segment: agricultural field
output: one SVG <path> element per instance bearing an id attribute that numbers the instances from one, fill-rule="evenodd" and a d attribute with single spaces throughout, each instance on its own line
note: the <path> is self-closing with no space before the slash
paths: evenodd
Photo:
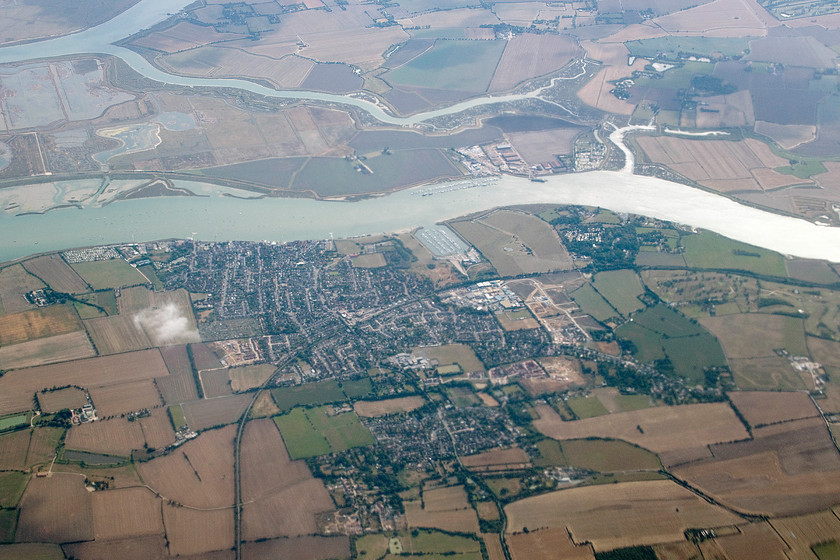
<path id="1" fill-rule="evenodd" d="M 658 305 L 646 309 L 634 316 L 632 323 L 626 323 L 614 331 L 618 336 L 633 343 L 633 355 L 641 362 L 650 362 L 656 360 L 669 360 L 674 374 L 697 383 L 704 383 L 706 369 L 727 366 L 726 358 L 717 340 L 701 326 L 667 306 Z"/>
<path id="2" fill-rule="evenodd" d="M 416 356 L 430 360 L 438 360 L 438 367 L 456 364 L 466 373 L 481 371 L 486 371 L 484 366 L 469 346 L 462 344 L 448 344 L 450 345 L 439 346 L 417 347 L 412 349 L 412 353 Z"/>
<path id="3" fill-rule="evenodd" d="M 354 403 L 354 410 L 359 417 L 372 418 L 401 413 L 409 412 L 422 406 L 427 403 L 424 398 L 420 396 L 409 396 L 383 400 L 369 401 L 365 401 L 361 400 Z"/>
<path id="4" fill-rule="evenodd" d="M 44 308 L 7 315 L 0 317 L 0 346 L 7 346 L 69 333 L 80 330 L 81 326 L 78 318 L 71 305 L 53 305 Z"/>
<path id="5" fill-rule="evenodd" d="M 694 447 L 747 438 L 749 434 L 728 405 L 723 403 L 711 403 L 665 407 L 657 407 L 613 414 L 575 421 L 563 421 L 556 412 L 547 405 L 539 405 L 535 408 L 541 417 L 533 422 L 535 428 L 546 436 L 559 440 L 582 439 L 592 437 L 621 439 L 657 453 L 665 453 L 685 449 L 687 444 Z"/>
<path id="6" fill-rule="evenodd" d="M 201 399 L 182 403 L 181 406 L 188 425 L 193 431 L 200 431 L 223 425 L 230 424 L 239 420 L 250 402 L 251 394 L 236 394 L 212 399 Z"/>
<path id="7" fill-rule="evenodd" d="M 553 72 L 564 66 L 574 57 L 580 54 L 580 48 L 567 37 L 547 34 L 539 35 L 524 34 L 516 36 L 508 42 L 489 87 L 489 91 L 502 91 L 511 89 L 526 80 Z M 532 56 L 537 52 L 540 56 Z"/>
<path id="8" fill-rule="evenodd" d="M 74 271 L 94 290 L 99 290 L 119 288 L 147 283 L 150 282 L 145 276 L 122 259 L 111 259 L 113 260 L 75 263 L 71 265 Z"/>
<path id="9" fill-rule="evenodd" d="M 701 319 L 701 324 L 709 330 L 720 342 L 727 357 L 737 385 L 742 389 L 767 389 L 796 390 L 805 388 L 801 378 L 786 359 L 777 355 L 775 351 L 783 349 L 795 356 L 808 356 L 803 329 L 802 319 L 787 316 L 753 313 Z M 757 332 L 762 332 L 762 337 L 753 336 Z"/>
<path id="10" fill-rule="evenodd" d="M 667 166 L 685 177 L 709 188 L 721 192 L 733 192 L 770 190 L 788 186 L 802 184 L 803 180 L 789 174 L 781 173 L 775 169 L 788 164 L 786 160 L 773 153 L 768 146 L 754 139 L 736 141 L 722 140 L 690 140 L 674 137 L 658 137 L 642 136 L 636 140 L 650 161 Z"/>
<path id="11" fill-rule="evenodd" d="M 45 365 L 58 362 L 75 360 L 97 355 L 85 331 L 76 331 L 70 333 L 34 340 L 0 348 L 0 368 L 7 369 L 14 369 Z"/>
<path id="12" fill-rule="evenodd" d="M 29 259 L 23 263 L 23 267 L 30 273 L 36 276 L 52 289 L 58 292 L 69 293 L 82 293 L 89 290 L 88 284 L 71 268 L 67 264 L 59 255 L 53 254 Z"/>
<path id="13" fill-rule="evenodd" d="M 682 237 L 681 242 L 685 249 L 684 257 L 689 268 L 708 269 L 725 269 L 745 271 L 763 275 L 786 277 L 786 271 L 783 257 L 779 254 L 725 238 L 719 235 L 709 232 L 701 233 Z"/>
<path id="14" fill-rule="evenodd" d="M 581 310 L 590 315 L 598 321 L 604 322 L 619 315 L 617 311 L 591 286 L 593 285 L 587 283 L 570 293 L 570 297 L 581 307 Z"/>
<path id="15" fill-rule="evenodd" d="M 217 508 L 230 506 L 233 502 L 233 459 L 232 446 L 235 428 L 230 426 L 221 429 L 204 432 L 198 437 L 186 443 L 175 452 L 138 465 L 136 469 L 147 485 L 157 492 L 178 503 L 199 508 Z"/>
<path id="16" fill-rule="evenodd" d="M 13 412 L 30 409 L 33 394 L 45 388 L 67 385 L 86 387 L 106 386 L 169 375 L 158 350 L 146 350 L 137 352 L 78 360 L 62 364 L 48 365 L 22 370 L 8 371 L 0 380 L 0 413 Z"/>
<path id="17" fill-rule="evenodd" d="M 17 542 L 46 542 L 59 543 L 90 540 L 94 537 L 93 522 L 92 496 L 85 488 L 83 478 L 76 476 L 58 474 L 48 478 L 32 478 L 20 502 L 20 514 L 16 536 Z M 73 504 L 74 515 L 68 515 L 60 508 L 55 507 L 56 503 Z"/>
<path id="18" fill-rule="evenodd" d="M 87 403 L 87 396 L 85 391 L 74 387 L 70 387 L 54 391 L 43 391 L 36 394 L 40 408 L 42 412 L 50 413 L 54 413 L 64 409 L 75 409 L 80 408 Z"/>
<path id="19" fill-rule="evenodd" d="M 644 293 L 644 289 L 638 277 L 632 270 L 617 270 L 598 273 L 593 280 L 593 285 L 597 292 L 609 302 L 611 306 L 624 316 L 628 316 L 632 313 L 645 307 L 644 303 L 637 297 Z"/>
<path id="20" fill-rule="evenodd" d="M 242 392 L 260 386 L 272 376 L 276 372 L 276 367 L 270 364 L 260 364 L 256 365 L 250 365 L 227 369 L 231 390 L 235 392 Z"/>
<path id="21" fill-rule="evenodd" d="M 93 514 L 96 540 L 103 540 L 133 537 L 148 535 L 157 535 L 163 533 L 163 525 L 160 513 L 160 501 L 152 492 L 144 488 L 127 488 L 93 493 L 92 498 Z"/>
<path id="22" fill-rule="evenodd" d="M 18 313 L 35 307 L 24 298 L 25 294 L 31 291 L 43 288 L 45 285 L 38 278 L 28 273 L 20 264 L 16 264 L 0 269 L 0 315 Z"/>
<path id="23" fill-rule="evenodd" d="M 566 465 L 593 471 L 606 473 L 624 471 L 657 471 L 663 467 L 655 455 L 645 450 L 617 440 L 585 439 L 581 440 L 567 440 L 560 442 Z"/>
<path id="24" fill-rule="evenodd" d="M 505 449 L 496 449 L 475 455 L 461 457 L 461 463 L 467 468 L 472 470 L 481 471 L 515 469 L 530 465 L 530 458 L 521 448 L 517 447 Z"/>
<path id="25" fill-rule="evenodd" d="M 571 259 L 556 232 L 552 227 L 535 216 L 525 213 L 501 210 L 470 221 L 457 221 L 450 224 L 454 229 L 488 259 L 501 276 L 514 276 L 539 272 L 566 270 L 573 268 Z"/>
<path id="26" fill-rule="evenodd" d="M 315 406 L 346 401 L 355 398 L 361 397 L 369 393 L 372 389 L 369 378 L 339 383 L 334 380 L 327 380 L 319 382 L 300 385 L 293 387 L 278 388 L 271 391 L 272 396 L 278 408 L 283 412 L 287 412 L 298 406 Z"/>
<path id="27" fill-rule="evenodd" d="M 169 504 L 163 506 L 163 520 L 169 545 L 169 552 L 178 555 L 201 555 L 212 551 L 232 548 L 234 538 L 234 517 L 232 508 L 207 510 L 190 509 Z"/>
<path id="28" fill-rule="evenodd" d="M 332 406 L 307 409 L 296 408 L 287 414 L 279 416 L 274 419 L 292 458 L 297 459 L 321 455 L 332 452 L 337 452 L 356 447 L 371 445 L 374 441 L 368 430 L 363 426 L 354 412 L 334 412 Z"/>
<path id="29" fill-rule="evenodd" d="M 582 545 L 577 545 L 572 541 L 566 528 L 544 528 L 537 530 L 531 530 L 527 533 L 519 532 L 506 535 L 505 539 L 511 555 L 512 560 L 552 560 L 559 557 L 570 560 L 594 560 L 595 556 L 590 544 Z"/>
<path id="30" fill-rule="evenodd" d="M 722 503 L 739 511 L 771 516 L 786 516 L 817 511 L 834 505 L 840 497 L 837 486 L 840 479 L 840 458 L 823 420 L 818 417 L 787 422 L 755 429 L 751 440 L 716 444 L 709 446 L 713 457 L 699 460 L 674 469 L 675 476 L 688 482 Z M 763 482 L 759 488 L 754 484 L 758 472 Z"/>
<path id="31" fill-rule="evenodd" d="M 715 527 L 737 523 L 741 518 L 719 507 L 710 504 L 670 480 L 661 481 L 634 482 L 570 489 L 521 500 L 507 506 L 508 532 L 519 532 L 529 527 L 540 528 L 567 528 L 575 542 L 590 542 L 596 552 L 620 547 L 683 540 L 686 528 Z"/>
<path id="32" fill-rule="evenodd" d="M 804 392 L 794 392 L 739 391 L 728 393 L 729 400 L 751 427 L 756 428 L 766 425 L 818 416 L 819 412 L 808 394 Z"/>

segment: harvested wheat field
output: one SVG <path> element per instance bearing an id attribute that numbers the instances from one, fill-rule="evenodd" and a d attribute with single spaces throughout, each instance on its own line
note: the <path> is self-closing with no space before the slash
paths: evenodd
<path id="1" fill-rule="evenodd" d="M 514 37 L 508 42 L 489 87 L 489 91 L 500 91 L 510 89 L 523 81 L 556 71 L 564 66 L 574 57 L 580 53 L 580 49 L 574 41 L 568 37 L 548 34 L 539 35 L 533 34 L 522 34 Z"/>
<path id="2" fill-rule="evenodd" d="M 715 541 L 724 552 L 729 560 L 750 560 L 758 557 L 764 560 L 787 560 L 784 550 L 788 548 L 769 524 L 765 522 L 742 525 L 738 527 L 740 532 L 735 535 L 729 535 L 716 538 Z"/>
<path id="3" fill-rule="evenodd" d="M 161 514 L 160 501 L 152 492 L 145 488 L 126 488 L 126 489 L 99 491 L 92 494 L 95 540 L 102 540 L 114 539 L 148 535 L 158 535 L 163 533 L 163 526 Z"/>
<path id="4" fill-rule="evenodd" d="M 246 426 L 243 437 L 241 451 L 242 481 L 242 495 L 245 502 L 252 501 L 313 478 L 305 461 L 291 461 L 285 447 L 284 443 L 275 423 L 268 418 L 249 422 Z"/>
<path id="5" fill-rule="evenodd" d="M 64 409 L 77 409 L 87 404 L 87 396 L 84 390 L 73 387 L 69 387 L 55 391 L 37 392 L 38 403 L 42 412 L 49 413 L 54 413 Z"/>
<path id="6" fill-rule="evenodd" d="M 257 542 L 243 543 L 242 555 L 244 560 L 258 560 L 268 558 L 273 558 L 287 560 L 330 560 L 340 558 L 347 558 L 351 556 L 349 539 L 344 536 L 325 537 L 321 536 L 304 536 L 300 537 L 274 539 Z"/>
<path id="7" fill-rule="evenodd" d="M 507 535 L 505 539 L 511 555 L 511 560 L 555 560 L 559 558 L 566 560 L 594 560 L 594 555 L 591 545 L 576 545 L 570 538 L 565 528 L 547 528 L 527 533 L 521 532 Z"/>
<path id="8" fill-rule="evenodd" d="M 476 533 L 480 530 L 477 515 L 473 509 L 456 509 L 432 511 L 423 509 L 421 501 L 404 501 L 406 521 L 410 527 L 433 528 L 466 533 Z"/>
<path id="9" fill-rule="evenodd" d="M 744 439 L 750 436 L 727 403 L 709 403 L 686 405 L 658 407 L 607 415 L 575 421 L 563 421 L 555 411 L 546 405 L 536 406 L 540 418 L 534 421 L 534 426 L 544 435 L 559 440 L 595 437 L 621 439 L 659 453 L 706 446 L 714 443 Z"/>
<path id="10" fill-rule="evenodd" d="M 705 459 L 673 469 L 673 474 L 701 490 L 723 504 L 746 513 L 774 516 L 814 512 L 840 503 L 840 457 L 821 418 L 814 418 L 783 423 L 753 430 L 754 439 L 740 442 L 711 445 L 712 459 Z"/>
<path id="11" fill-rule="evenodd" d="M 48 478 L 32 478 L 20 503 L 21 511 L 15 541 L 20 542 L 47 542 L 58 543 L 91 540 L 93 536 L 93 516 L 91 502 L 91 495 L 85 488 L 83 478 L 79 476 L 56 474 Z"/>
<path id="12" fill-rule="evenodd" d="M 0 470 L 25 470 L 27 461 L 27 452 L 30 441 L 30 430 L 20 430 L 5 434 L 0 435 Z"/>
<path id="13" fill-rule="evenodd" d="M 88 285 L 58 254 L 50 254 L 52 255 L 43 256 L 28 260 L 23 263 L 24 268 L 29 272 L 42 280 L 52 289 L 57 292 L 68 293 L 82 293 L 90 290 Z"/>
<path id="14" fill-rule="evenodd" d="M 149 348 L 153 346 L 147 335 L 138 326 L 131 316 L 118 315 L 107 317 L 100 317 L 84 321 L 87 330 L 96 347 L 101 355 L 114 354 Z"/>
<path id="15" fill-rule="evenodd" d="M 130 412 L 157 407 L 163 404 L 152 378 L 140 381 L 90 388 L 89 392 L 99 417 L 108 417 Z"/>
<path id="16" fill-rule="evenodd" d="M 236 428 L 232 425 L 224 428 L 205 432 L 168 455 L 138 465 L 137 469 L 144 482 L 156 492 L 174 502 L 189 506 L 201 508 L 215 508 L 232 506 L 234 497 L 233 480 L 233 440 Z"/>
<path id="17" fill-rule="evenodd" d="M 81 325 L 72 305 L 53 305 L 47 307 L 13 314 L 0 317 L 0 347 L 68 333 L 80 330 Z"/>
<path id="18" fill-rule="evenodd" d="M 0 380 L 0 414 L 30 409 L 31 405 L 32 395 L 42 389 L 55 386 L 72 385 L 83 387 L 92 387 L 116 384 L 169 375 L 158 350 L 147 350 L 138 352 L 85 359 L 7 372 Z"/>
<path id="19" fill-rule="evenodd" d="M 451 486 L 449 487 L 437 488 L 424 490 L 422 498 L 423 507 L 427 512 L 446 511 L 461 509 L 467 509 L 471 507 L 463 486 Z"/>
<path id="20" fill-rule="evenodd" d="M 568 528 L 575 543 L 590 542 L 597 552 L 622 547 L 682 540 L 685 529 L 712 527 L 735 524 L 741 519 L 719 507 L 710 504 L 672 481 L 671 480 L 634 482 L 569 489 L 525 499 L 509 505 L 505 508 L 508 515 L 508 528 L 513 532 L 546 528 Z"/>
<path id="21" fill-rule="evenodd" d="M 212 551 L 228 549 L 234 545 L 234 514 L 232 508 L 207 511 L 203 511 L 169 505 L 164 505 L 163 510 L 163 519 L 169 544 L 169 554 L 177 555 L 201 554 Z"/>
<path id="22" fill-rule="evenodd" d="M 145 441 L 139 422 L 130 422 L 125 418 L 116 418 L 73 426 L 68 430 L 65 444 L 68 449 L 115 455 L 127 457 L 131 455 L 132 450 L 143 448 Z"/>
<path id="23" fill-rule="evenodd" d="M 243 506 L 242 515 L 242 523 L 243 539 L 248 540 L 286 536 L 297 536 L 311 534 L 317 532 L 316 514 L 332 510 L 334 505 L 321 480 L 310 478 Z"/>
<path id="24" fill-rule="evenodd" d="M 744 417 L 747 422 L 754 428 L 769 424 L 818 416 L 819 412 L 807 392 L 779 392 L 745 391 L 728 393 L 728 397 L 732 403 Z"/>
<path id="25" fill-rule="evenodd" d="M 66 545 L 62 546 L 68 557 L 88 560 L 162 560 L 168 558 L 166 543 L 164 535 L 157 535 L 106 541 L 93 541 Z M 214 560 L 207 557 L 206 560 Z"/>
<path id="26" fill-rule="evenodd" d="M 494 470 L 494 468 L 527 468 L 530 464 L 530 458 L 527 453 L 517 446 L 509 449 L 497 449 L 473 455 L 462 457 L 461 461 L 464 467 L 473 470 Z"/>
<path id="27" fill-rule="evenodd" d="M 76 331 L 70 333 L 34 340 L 0 348 L 0 369 L 13 369 L 33 367 L 59 362 L 70 361 L 95 356 L 96 352 L 91 344 L 90 340 L 85 331 Z"/>
<path id="28" fill-rule="evenodd" d="M 20 264 L 17 264 L 0 269 L 0 314 L 8 314 L 21 312 L 36 307 L 25 299 L 25 294 L 31 291 L 43 288 L 44 284 L 34 276 L 30 275 Z"/>
<path id="29" fill-rule="evenodd" d="M 423 406 L 426 402 L 424 398 L 420 396 L 410 396 L 376 401 L 358 401 L 354 403 L 354 409 L 357 414 L 362 417 L 378 417 L 400 413 L 409 412 Z"/>

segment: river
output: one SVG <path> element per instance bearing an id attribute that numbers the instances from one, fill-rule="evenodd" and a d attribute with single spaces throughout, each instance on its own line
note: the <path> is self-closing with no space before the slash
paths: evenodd
<path id="1" fill-rule="evenodd" d="M 669 220 L 715 231 L 728 237 L 787 254 L 840 262 L 840 229 L 820 227 L 806 221 L 777 215 L 741 205 L 723 197 L 667 181 L 625 173 L 597 172 L 550 177 L 544 184 L 507 176 L 491 186 L 461 189 L 426 186 L 352 203 L 293 199 L 244 200 L 222 196 L 213 186 L 182 182 L 176 184 L 210 196 L 119 201 L 102 207 L 53 210 L 45 214 L 20 216 L 0 215 L 0 262 L 34 253 L 78 246 L 193 236 L 206 240 L 264 240 L 283 241 L 347 236 L 402 230 L 504 205 L 539 203 L 592 205 Z M 434 111 L 398 118 L 371 102 L 357 98 L 306 91 L 277 91 L 242 80 L 185 78 L 161 72 L 136 53 L 111 43 L 151 26 L 185 6 L 190 0 L 144 0 L 110 21 L 87 31 L 34 43 L 0 48 L 0 64 L 83 53 L 104 53 L 120 57 L 140 73 L 152 79 L 175 85 L 239 88 L 268 96 L 350 104 L 386 123 L 409 126 L 440 115 L 452 114 L 480 105 L 538 96 L 539 90 L 527 94 L 477 98 Z"/>
<path id="2" fill-rule="evenodd" d="M 507 176 L 494 183 L 474 188 L 453 188 L 442 185 L 416 187 L 385 196 L 353 202 L 325 201 L 295 198 L 240 199 L 222 195 L 211 185 L 179 181 L 175 184 L 209 196 L 198 197 L 167 197 L 118 201 L 102 207 L 62 208 L 39 214 L 20 216 L 0 215 L 0 262 L 34 253 L 80 246 L 194 236 L 200 240 L 251 240 L 286 241 L 304 239 L 323 239 L 404 230 L 506 205 L 547 203 L 588 205 L 663 219 L 713 231 L 734 239 L 790 255 L 840 262 L 840 228 L 820 227 L 808 221 L 761 211 L 704 191 L 650 177 L 603 171 L 550 177 L 544 184 Z"/>

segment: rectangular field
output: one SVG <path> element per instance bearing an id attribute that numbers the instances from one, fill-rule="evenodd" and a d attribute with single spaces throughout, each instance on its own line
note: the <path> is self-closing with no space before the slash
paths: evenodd
<path id="1" fill-rule="evenodd" d="M 8 314 L 21 312 L 34 307 L 34 305 L 29 303 L 25 298 L 25 294 L 31 291 L 43 288 L 44 284 L 37 278 L 29 273 L 19 264 L 17 264 L 0 269 L 0 314 Z"/>
<path id="2" fill-rule="evenodd" d="M 658 453 L 682 449 L 689 443 L 693 446 L 702 446 L 724 441 L 732 441 L 746 438 L 749 434 L 728 405 L 724 403 L 711 403 L 649 408 L 641 410 L 613 414 L 582 420 L 565 422 L 547 405 L 536 406 L 540 418 L 534 421 L 534 427 L 546 436 L 560 440 L 594 437 L 621 439 Z"/>
<path id="3" fill-rule="evenodd" d="M 66 293 L 81 293 L 89 291 L 89 285 L 58 255 L 52 254 L 25 261 L 23 265 L 26 270 L 39 278 L 52 289 L 57 292 Z"/>
<path id="4" fill-rule="evenodd" d="M 121 259 L 111 259 L 113 260 L 75 263 L 71 267 L 95 290 L 114 288 L 119 288 L 147 283 L 149 282 L 143 275 L 125 261 Z"/>
<path id="5" fill-rule="evenodd" d="M 623 315 L 626 316 L 646 306 L 638 297 L 644 293 L 644 289 L 638 277 L 632 270 L 617 270 L 598 273 L 594 278 L 594 287 L 611 305 Z"/>
<path id="6" fill-rule="evenodd" d="M 106 417 L 147 409 L 151 409 L 163 405 L 152 378 L 138 381 L 92 388 L 89 390 L 91 398 L 99 416 Z"/>
<path id="7" fill-rule="evenodd" d="M 127 382 L 166 376 L 168 372 L 158 350 L 146 350 L 137 352 L 78 360 L 61 364 L 49 365 L 7 372 L 0 380 L 0 414 L 30 409 L 33 394 L 42 389 L 55 386 L 72 385 L 83 387 L 91 387 L 113 385 Z"/>
<path id="8" fill-rule="evenodd" d="M 0 369 L 14 369 L 45 365 L 62 361 L 67 361 L 90 357 L 96 354 L 88 336 L 84 331 L 78 331 L 60 335 L 34 340 L 0 348 Z"/>
<path id="9" fill-rule="evenodd" d="M 207 431 L 178 448 L 175 452 L 138 465 L 137 470 L 147 484 L 161 494 L 179 503 L 200 508 L 224 508 L 232 505 L 234 492 L 233 473 L 233 442 L 235 427 L 229 426 L 221 429 Z"/>
<path id="10" fill-rule="evenodd" d="M 484 365 L 475 354 L 471 347 L 463 344 L 450 344 L 441 346 L 416 347 L 412 349 L 412 353 L 418 356 L 431 360 L 437 360 L 440 366 L 458 364 L 461 368 L 463 372 L 468 373 L 480 371 L 485 371 Z"/>
<path id="11" fill-rule="evenodd" d="M 424 405 L 426 401 L 422 396 L 409 396 L 375 401 L 356 401 L 354 404 L 354 411 L 361 417 L 377 417 L 400 413 L 409 412 Z"/>
<path id="12" fill-rule="evenodd" d="M 508 532 L 519 532 L 528 527 L 567 528 L 575 542 L 590 542 L 597 552 L 615 548 L 682 540 L 686 529 L 700 527 L 716 527 L 738 523 L 741 518 L 719 507 L 710 504 L 670 480 L 659 481 L 633 482 L 570 489 L 525 499 L 507 506 L 505 510 L 508 516 Z"/>
<path id="13" fill-rule="evenodd" d="M 37 339 L 55 336 L 81 330 L 81 325 L 78 318 L 71 305 L 52 305 L 47 307 L 18 313 L 10 315 L 0 316 L 0 346 L 12 345 Z"/>

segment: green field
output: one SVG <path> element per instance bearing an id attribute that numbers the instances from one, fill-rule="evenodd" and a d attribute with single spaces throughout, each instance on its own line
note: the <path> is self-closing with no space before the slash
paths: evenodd
<path id="1" fill-rule="evenodd" d="M 278 388 L 271 391 L 272 396 L 281 412 L 287 412 L 298 406 L 316 406 L 330 403 L 341 402 L 362 397 L 372 392 L 372 385 L 369 378 L 340 382 L 333 379 L 290 387 Z"/>
<path id="2" fill-rule="evenodd" d="M 24 425 L 28 423 L 28 418 L 27 414 L 16 414 L 11 416 L 7 416 L 0 418 L 0 431 L 2 431 Z"/>
<path id="3" fill-rule="evenodd" d="M 703 232 L 699 234 L 689 235 L 682 238 L 682 242 L 685 249 L 684 258 L 689 268 L 722 269 L 743 270 L 759 274 L 786 277 L 786 272 L 784 259 L 780 254 L 732 240 L 711 232 Z"/>
<path id="4" fill-rule="evenodd" d="M 471 6 L 478 6 L 480 3 L 476 0 L 398 0 L 397 4 L 408 12 L 413 14 L 435 10 L 446 10 Z"/>
<path id="5" fill-rule="evenodd" d="M 354 412 L 344 412 L 332 415 L 332 407 L 322 407 L 313 409 L 295 408 L 289 413 L 273 418 L 282 435 L 290 456 L 294 459 L 306 458 L 373 444 L 374 440 L 369 431 L 363 426 Z"/>
<path id="6" fill-rule="evenodd" d="M 446 392 L 452 402 L 457 408 L 461 408 L 473 406 L 480 404 L 481 401 L 470 388 L 459 386 L 446 387 Z"/>
<path id="7" fill-rule="evenodd" d="M 0 543 L 9 543 L 13 542 L 17 523 L 18 514 L 18 510 L 14 509 L 6 510 L 0 510 Z"/>
<path id="8" fill-rule="evenodd" d="M 651 397 L 644 395 L 617 395 L 613 399 L 619 407 L 620 412 L 639 410 L 651 407 Z"/>
<path id="9" fill-rule="evenodd" d="M 612 472 L 636 470 L 657 470 L 661 469 L 661 463 L 656 455 L 646 450 L 622 441 L 614 440 L 582 439 L 580 440 L 568 440 L 561 442 L 562 450 L 568 465 L 599 472 Z"/>
<path id="10" fill-rule="evenodd" d="M 560 442 L 552 439 L 544 439 L 539 441 L 535 444 L 540 456 L 532 461 L 536 467 L 561 466 L 568 466 Z"/>
<path id="11" fill-rule="evenodd" d="M 183 426 L 188 424 L 183 411 L 181 405 L 173 405 L 168 407 L 168 411 L 170 419 L 175 430 L 179 430 Z"/>
<path id="12" fill-rule="evenodd" d="M 827 542 L 818 544 L 811 546 L 812 550 L 819 560 L 840 560 L 840 546 L 836 540 L 832 540 Z"/>
<path id="13" fill-rule="evenodd" d="M 651 59 L 657 57 L 660 53 L 666 60 L 675 60 L 680 53 L 702 56 L 710 56 L 716 53 L 730 56 L 742 54 L 749 46 L 749 38 L 719 38 L 697 37 L 681 37 L 668 36 L 659 38 L 627 41 L 625 45 L 633 56 Z"/>
<path id="14" fill-rule="evenodd" d="M 423 560 L 440 555 L 459 560 L 465 560 L 467 557 L 481 559 L 480 543 L 474 538 L 448 534 L 443 532 L 429 529 L 421 529 L 416 531 L 406 532 L 401 532 L 399 536 L 402 545 L 403 553 L 418 555 L 423 555 Z"/>
<path id="15" fill-rule="evenodd" d="M 725 366 L 727 362 L 723 351 L 717 339 L 702 327 L 667 306 L 660 304 L 635 315 L 633 323 L 627 323 L 616 329 L 616 335 L 633 343 L 636 349 L 633 355 L 641 362 L 650 362 L 667 358 L 671 363 L 676 376 L 683 377 L 694 383 L 703 383 L 705 379 L 704 368 Z"/>
<path id="16" fill-rule="evenodd" d="M 631 341 L 635 347 L 633 354 L 636 359 L 642 363 L 646 363 L 666 358 L 662 346 L 662 339 L 661 335 L 634 322 L 630 322 L 624 324 L 614 331 L 616 336 L 622 339 Z"/>
<path id="17" fill-rule="evenodd" d="M 148 282 L 146 278 L 134 268 L 122 259 L 111 259 L 113 260 L 75 263 L 70 266 L 95 290 L 102 290 L 143 284 Z"/>
<path id="18" fill-rule="evenodd" d="M 634 322 L 639 325 L 649 329 L 670 338 L 698 335 L 706 332 L 704 328 L 698 324 L 692 322 L 681 314 L 666 306 L 662 304 L 649 308 L 634 317 Z"/>
<path id="19" fill-rule="evenodd" d="M 644 289 L 637 274 L 630 270 L 616 270 L 598 273 L 594 278 L 593 282 L 596 289 L 610 304 L 624 316 L 628 316 L 629 314 L 645 307 L 645 304 L 637 297 L 644 293 Z"/>
<path id="20" fill-rule="evenodd" d="M 16 507 L 25 489 L 30 476 L 20 472 L 7 472 L 5 473 L 0 473 L 0 508 L 12 508 Z"/>
<path id="21" fill-rule="evenodd" d="M 298 459 L 327 454 L 331 451 L 329 443 L 323 435 L 316 430 L 310 421 L 304 409 L 296 408 L 289 413 L 273 418 L 282 435 L 288 451 L 292 459 Z"/>
<path id="22" fill-rule="evenodd" d="M 487 89 L 506 45 L 506 41 L 498 40 L 484 41 L 438 40 L 433 47 L 408 63 L 381 76 L 385 81 L 394 86 L 411 86 L 435 89 L 482 92 Z"/>
<path id="23" fill-rule="evenodd" d="M 469 373 L 479 371 L 485 371 L 485 366 L 478 358 L 472 348 L 464 344 L 447 344 L 449 345 L 422 347 L 416 347 L 412 349 L 412 353 L 417 356 L 422 356 L 430 360 L 436 359 L 440 366 L 456 364 L 460 366 L 462 371 Z"/>
<path id="24" fill-rule="evenodd" d="M 81 319 L 88 319 L 118 314 L 117 301 L 113 290 L 106 290 L 85 294 L 78 295 L 73 303 Z"/>
<path id="25" fill-rule="evenodd" d="M 662 78 L 656 79 L 641 77 L 636 80 L 636 85 L 650 88 L 675 89 L 688 88 L 691 84 L 692 78 L 697 75 L 712 75 L 715 67 L 715 63 L 691 62 L 686 62 L 683 66 L 670 69 L 661 74 Z"/>
<path id="26" fill-rule="evenodd" d="M 603 297 L 600 296 L 590 284 L 585 284 L 568 295 L 581 307 L 582 311 L 590 315 L 597 320 L 602 322 L 618 315 L 618 314 Z"/>
<path id="27" fill-rule="evenodd" d="M 609 414 L 609 412 L 599 400 L 595 397 L 580 397 L 568 399 L 567 404 L 574 414 L 580 419 L 589 418 Z"/>

